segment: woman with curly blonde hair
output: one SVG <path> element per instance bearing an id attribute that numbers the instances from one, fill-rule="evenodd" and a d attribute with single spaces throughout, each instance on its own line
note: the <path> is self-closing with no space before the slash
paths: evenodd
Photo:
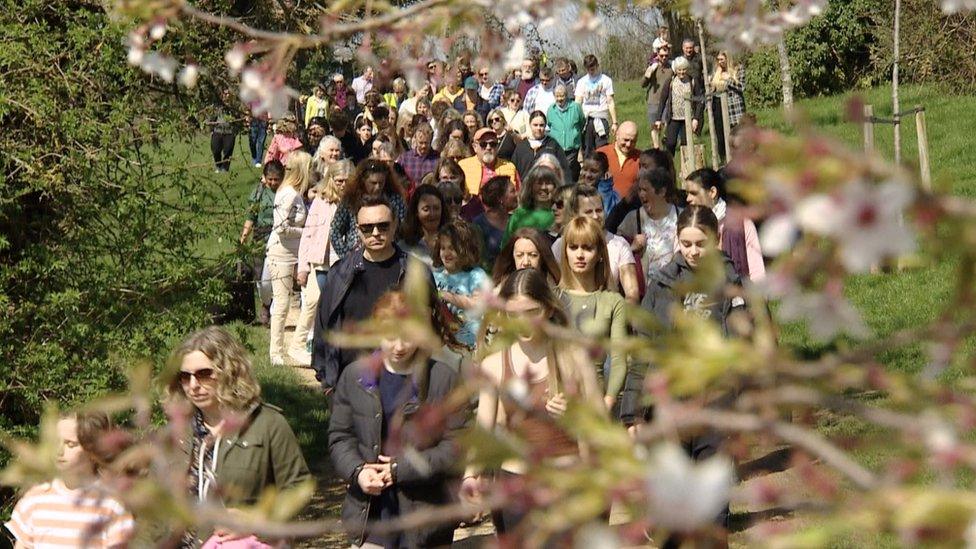
<path id="1" fill-rule="evenodd" d="M 171 405 L 190 404 L 190 436 L 181 442 L 187 459 L 189 492 L 197 501 L 217 503 L 229 509 L 254 504 L 266 488 L 273 485 L 280 490 L 290 488 L 311 478 L 296 438 L 280 410 L 261 401 L 261 389 L 254 377 L 250 360 L 243 346 L 223 328 L 212 326 L 193 333 L 172 353 L 168 364 L 176 372 L 165 388 L 167 403 Z M 184 541 L 196 546 L 209 536 L 220 542 L 247 536 L 247 532 L 232 532 L 218 525 L 212 533 L 198 532 Z"/>

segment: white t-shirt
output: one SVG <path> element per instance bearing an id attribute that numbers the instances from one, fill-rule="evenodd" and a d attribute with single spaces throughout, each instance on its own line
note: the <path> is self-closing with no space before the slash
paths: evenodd
<path id="1" fill-rule="evenodd" d="M 612 79 L 603 73 L 595 78 L 585 75 L 579 78 L 576 84 L 575 95 L 582 108 L 584 115 L 588 117 L 609 119 L 609 99 L 614 95 Z"/>
<path id="2" fill-rule="evenodd" d="M 618 235 L 609 232 L 605 232 L 605 237 L 607 241 L 608 255 L 611 273 L 611 289 L 615 290 L 619 288 L 619 271 L 621 265 L 637 264 L 635 258 L 626 239 Z M 551 249 L 558 263 L 561 263 L 563 252 L 563 238 L 560 236 L 554 243 Z"/>

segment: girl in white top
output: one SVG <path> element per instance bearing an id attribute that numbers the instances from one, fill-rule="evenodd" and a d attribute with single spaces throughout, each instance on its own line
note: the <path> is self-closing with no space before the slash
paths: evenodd
<path id="1" fill-rule="evenodd" d="M 270 342 L 270 353 L 272 365 L 284 365 L 284 335 L 285 321 L 291 301 L 295 267 L 298 262 L 298 256 L 303 229 L 307 214 L 304 199 L 308 186 L 311 161 L 311 155 L 302 151 L 294 151 L 286 158 L 284 179 L 275 195 L 273 215 L 274 225 L 267 246 L 267 261 L 266 266 L 272 282 L 273 298 L 271 311 Z"/>

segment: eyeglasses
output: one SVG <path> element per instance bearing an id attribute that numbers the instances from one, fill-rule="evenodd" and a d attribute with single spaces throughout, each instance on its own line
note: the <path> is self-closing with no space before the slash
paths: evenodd
<path id="1" fill-rule="evenodd" d="M 488 120 L 491 123 L 502 122 L 504 118 L 500 117 L 494 117 Z"/>
<path id="2" fill-rule="evenodd" d="M 499 145 L 497 141 L 483 141 L 478 144 L 483 148 L 495 148 Z"/>
<path id="3" fill-rule="evenodd" d="M 390 220 L 385 222 L 371 223 L 359 224 L 358 227 L 361 232 L 366 235 L 370 235 L 378 231 L 379 234 L 385 234 L 390 230 L 391 224 Z"/>
<path id="4" fill-rule="evenodd" d="M 197 372 L 179 371 L 178 378 L 181 384 L 189 384 L 191 379 L 195 379 L 199 383 L 212 380 L 214 377 L 215 371 L 211 368 L 206 368 L 195 371 Z"/>

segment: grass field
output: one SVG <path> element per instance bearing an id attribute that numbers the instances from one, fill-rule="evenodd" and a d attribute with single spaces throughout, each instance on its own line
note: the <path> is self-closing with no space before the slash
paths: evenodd
<path id="1" fill-rule="evenodd" d="M 953 263 L 945 262 L 890 274 L 855 276 L 848 279 L 847 294 L 873 331 L 881 336 L 931 320 L 945 308 L 950 295 Z M 976 140 L 966 128 L 976 127 L 976 97 L 950 96 L 934 87 L 912 87 L 902 88 L 902 109 L 922 104 L 926 108 L 932 173 L 936 184 L 956 194 L 969 197 L 976 196 L 976 165 L 969 161 L 968 153 L 976 149 Z M 327 470 L 327 449 L 324 430 L 328 415 L 323 398 L 292 370 L 270 367 L 267 353 L 267 330 L 235 323 L 235 327 L 253 351 L 259 377 L 269 401 L 285 408 L 311 466 L 320 473 Z M 855 94 L 802 101 L 797 104 L 798 123 L 789 122 L 778 108 L 755 111 L 760 125 L 789 133 L 811 130 L 826 134 L 857 148 L 861 147 L 861 126 L 845 121 L 846 104 Z M 213 174 L 207 141 L 202 136 L 194 150 L 185 151 L 201 177 L 220 187 L 226 207 L 243 209 L 247 195 L 258 180 L 261 171 L 248 164 L 246 136 L 241 136 L 229 174 Z M 640 129 L 639 146 L 645 148 L 651 146 L 642 91 L 635 81 L 617 85 L 618 118 L 638 121 Z M 927 360 L 923 350 L 918 344 L 888 351 L 879 358 L 892 370 L 910 373 L 920 370 Z M 781 341 L 801 355 L 814 356 L 825 350 L 822 345 L 810 340 L 803 325 L 783 326 Z M 223 228 L 211 235 L 204 244 L 204 252 L 213 255 L 232 250 L 240 227 L 230 231 Z M 876 116 L 890 117 L 890 89 L 880 88 L 859 93 L 862 100 L 873 105 Z M 903 157 L 907 165 L 917 160 L 914 118 L 905 120 L 902 130 Z M 844 436 L 881 436 L 857 423 L 842 421 L 823 427 L 827 433 Z M 878 153 L 892 159 L 892 130 L 890 126 L 878 126 L 874 132 Z M 855 456 L 867 466 L 878 465 L 885 456 L 876 454 Z"/>

